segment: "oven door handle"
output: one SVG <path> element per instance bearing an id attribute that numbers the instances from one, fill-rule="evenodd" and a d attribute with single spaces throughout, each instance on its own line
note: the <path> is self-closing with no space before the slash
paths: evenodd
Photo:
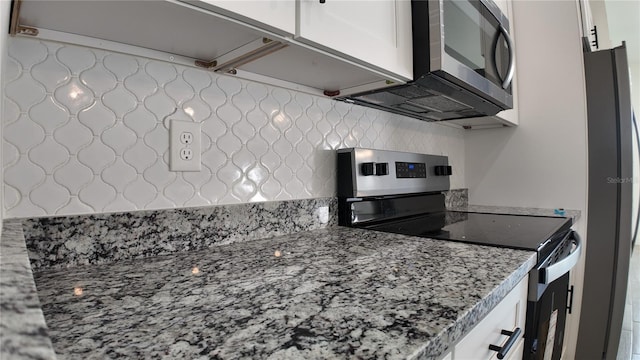
<path id="1" fill-rule="evenodd" d="M 543 284 L 547 285 L 570 271 L 578 262 L 580 258 L 582 250 L 582 241 L 578 233 L 572 230 L 569 235 L 573 244 L 575 245 L 574 249 L 570 253 L 569 255 L 562 260 L 548 267 L 541 269 L 544 273 L 544 279 Z"/>

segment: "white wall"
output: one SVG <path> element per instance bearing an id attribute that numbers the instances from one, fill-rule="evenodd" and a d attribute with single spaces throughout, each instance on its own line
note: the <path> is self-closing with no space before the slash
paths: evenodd
<path id="1" fill-rule="evenodd" d="M 607 23 L 611 46 L 620 46 L 623 41 L 626 41 L 628 59 L 632 84 L 632 101 L 637 114 L 640 110 L 640 9 L 640 1 L 634 1 L 608 0 L 604 1 L 594 1 L 603 3 L 602 7 L 606 8 L 605 15 L 607 19 Z"/>
<path id="2" fill-rule="evenodd" d="M 464 131 L 279 88 L 241 80 L 195 68 L 89 48 L 23 38 L 13 38 L 9 40 L 7 70 L 5 75 L 4 143 L 4 205 L 7 217 L 19 217 L 153 209 L 336 196 L 334 148 L 355 146 L 448 155 L 455 172 L 451 180 L 452 188 L 464 188 Z M 175 173 L 168 170 L 168 141 L 167 118 L 189 119 L 202 123 L 202 171 L 197 173 Z"/>
<path id="3" fill-rule="evenodd" d="M 474 204 L 583 209 L 586 205 L 586 109 L 581 45 L 579 37 L 579 26 L 575 3 L 568 1 L 555 2 L 537 1 L 515 1 L 514 6 L 514 22 L 518 39 L 517 54 L 519 64 L 516 75 L 519 80 L 519 107 L 520 127 L 466 132 L 466 181 L 470 191 L 470 202 Z M 548 24 L 540 29 L 538 22 L 542 13 Z"/>
<path id="4" fill-rule="evenodd" d="M 631 79 L 632 101 L 633 106 L 636 116 L 640 115 L 640 63 L 630 63 L 629 66 Z"/>
<path id="5" fill-rule="evenodd" d="M 10 18 L 11 0 L 0 0 L 0 84 L 3 84 L 6 60 L 6 53 Z M 0 121 L 0 139 L 3 139 L 3 127 L 2 125 L 4 121 L 3 111 L 4 107 L 4 90 L 2 86 L 0 86 L 0 113 L 2 117 L 2 121 Z M 4 206 L 0 210 L 0 235 L 2 231 L 2 220 L 4 217 Z M 0 204 L 4 203 L 4 198 L 3 189 L 0 189 Z M 0 179 L 3 179 L 3 169 L 0 165 Z M 0 163 L 2 163 L 2 147 L 0 147 Z"/>
<path id="6" fill-rule="evenodd" d="M 513 6 L 518 66 L 517 70 L 519 97 L 519 127 L 477 131 L 465 133 L 466 177 L 471 204 L 577 209 L 582 211 L 582 220 L 578 225 L 579 232 L 584 235 L 587 198 L 586 102 L 585 98 L 583 64 L 577 1 L 515 1 Z M 578 311 L 571 316 L 567 340 L 567 358 L 573 358 L 579 315 Z M 576 297 L 580 299 L 582 278 L 572 279 L 578 290 Z M 579 267 L 574 273 L 582 273 Z M 581 304 L 578 299 L 573 306 Z"/>

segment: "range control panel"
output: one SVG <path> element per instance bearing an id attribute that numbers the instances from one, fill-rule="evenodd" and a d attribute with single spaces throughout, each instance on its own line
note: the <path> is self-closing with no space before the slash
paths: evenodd
<path id="1" fill-rule="evenodd" d="M 378 176 L 389 175 L 389 163 L 381 163 L 365 162 L 360 165 L 360 170 L 363 176 L 369 176 L 374 175 Z"/>
<path id="2" fill-rule="evenodd" d="M 449 189 L 449 177 L 452 173 L 452 169 L 448 162 L 448 157 L 443 156 L 358 148 L 338 149 L 338 196 L 351 197 L 357 197 L 404 194 L 426 192 L 444 191 Z"/>
<path id="3" fill-rule="evenodd" d="M 396 170 L 396 178 L 426 178 L 427 176 L 426 167 L 426 163 L 417 163 L 399 162 L 395 162 Z"/>

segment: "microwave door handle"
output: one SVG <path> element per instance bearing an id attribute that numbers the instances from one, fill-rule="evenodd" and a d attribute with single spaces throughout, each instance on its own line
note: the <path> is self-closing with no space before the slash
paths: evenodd
<path id="1" fill-rule="evenodd" d="M 512 40 L 507 30 L 500 24 L 499 28 L 505 39 L 506 40 L 509 54 L 509 66 L 505 77 L 502 84 L 502 88 L 504 89 L 508 88 L 512 81 L 514 75 L 515 69 L 515 62 L 514 45 Z M 497 45 L 496 50 L 497 52 Z"/>
<path id="2" fill-rule="evenodd" d="M 562 260 L 548 267 L 542 269 L 544 272 L 544 284 L 547 285 L 565 274 L 571 270 L 577 263 L 580 258 L 582 250 L 582 242 L 580 237 L 577 232 L 571 231 L 570 235 L 573 243 L 575 247 L 571 253 Z"/>

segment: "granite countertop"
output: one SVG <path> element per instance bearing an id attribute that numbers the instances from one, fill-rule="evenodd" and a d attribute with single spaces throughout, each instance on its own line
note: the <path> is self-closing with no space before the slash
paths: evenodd
<path id="1" fill-rule="evenodd" d="M 17 220 L 6 220 L 3 225 L 2 236 L 0 246 L 0 358 L 13 360 L 26 359 L 56 359 L 55 355 L 41 308 L 24 239 L 21 222 Z"/>
<path id="2" fill-rule="evenodd" d="M 522 279 L 535 264 L 535 253 L 531 252 L 427 239 L 341 227 L 331 227 L 260 240 L 217 246 L 209 249 L 104 264 L 35 272 L 35 280 L 55 351 L 63 359 L 140 358 L 197 359 L 221 358 L 322 359 L 339 358 L 436 359 L 474 326 Z"/>

